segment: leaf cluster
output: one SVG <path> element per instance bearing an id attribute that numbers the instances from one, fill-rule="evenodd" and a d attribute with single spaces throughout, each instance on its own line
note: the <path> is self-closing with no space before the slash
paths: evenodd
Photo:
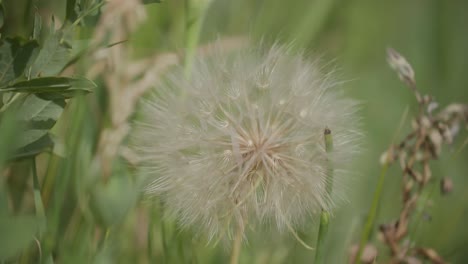
<path id="1" fill-rule="evenodd" d="M 31 37 L 26 40 L 18 36 L 0 38 L 0 122 L 5 114 L 13 114 L 18 124 L 18 129 L 13 141 L 15 147 L 9 159 L 16 159 L 30 157 L 52 147 L 54 142 L 50 131 L 60 116 L 69 98 L 90 92 L 96 87 L 92 81 L 82 78 L 63 76 L 63 72 L 73 61 L 71 39 L 67 33 L 73 30 L 73 26 L 68 25 L 56 30 L 54 19 L 47 29 L 42 29 L 42 18 L 36 13 Z"/>

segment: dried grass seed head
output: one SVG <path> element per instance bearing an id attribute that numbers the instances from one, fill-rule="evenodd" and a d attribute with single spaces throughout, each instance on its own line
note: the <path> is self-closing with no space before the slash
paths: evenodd
<path id="1" fill-rule="evenodd" d="M 247 224 L 266 223 L 274 224 L 281 230 L 291 227 L 295 228 L 314 218 L 322 209 L 329 210 L 344 197 L 345 179 L 349 174 L 344 169 L 357 151 L 356 140 L 359 136 L 356 113 L 356 101 L 345 98 L 337 87 L 332 73 L 323 74 L 317 64 L 305 61 L 301 55 L 293 55 L 286 48 L 275 46 L 265 52 L 257 49 L 239 51 L 229 54 L 221 52 L 215 56 L 198 58 L 189 80 L 184 77 L 183 69 L 179 68 L 172 71 L 156 85 L 151 94 L 142 102 L 138 120 L 134 124 L 131 146 L 139 154 L 141 165 L 151 176 L 152 181 L 146 192 L 160 196 L 166 206 L 166 211 L 175 215 L 183 226 L 194 226 L 211 238 L 226 233 L 230 234 L 233 228 L 244 228 Z M 325 152 L 323 133 L 326 126 L 332 130 L 335 150 L 329 155 Z M 331 179 L 326 175 L 330 159 L 334 167 L 333 196 L 326 192 L 326 185 Z"/>

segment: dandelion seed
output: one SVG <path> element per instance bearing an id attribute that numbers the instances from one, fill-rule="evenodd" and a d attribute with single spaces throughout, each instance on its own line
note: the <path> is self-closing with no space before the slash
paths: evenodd
<path id="1" fill-rule="evenodd" d="M 195 62 L 190 80 L 186 80 L 182 69 L 176 69 L 155 85 L 154 91 L 142 102 L 138 120 L 132 132 L 131 146 L 139 155 L 142 168 L 146 168 L 153 180 L 146 192 L 159 196 L 167 207 L 165 211 L 174 215 L 183 227 L 193 227 L 210 238 L 232 234 L 237 227 L 245 230 L 246 223 L 253 224 L 272 223 L 281 230 L 292 230 L 318 218 L 314 215 L 323 209 L 329 211 L 345 196 L 343 189 L 347 178 L 346 166 L 357 151 L 356 142 L 358 135 L 356 109 L 356 102 L 341 95 L 330 74 L 321 73 L 320 68 L 297 55 L 291 55 L 283 48 L 276 46 L 265 52 L 254 50 L 240 51 L 234 54 L 219 54 L 213 57 L 199 59 Z M 327 126 L 333 131 L 335 148 L 332 154 L 326 155 L 322 132 Z M 328 161 L 333 161 L 336 172 L 333 179 L 334 196 L 326 191 Z M 185 128 L 190 128 L 189 137 Z"/>
<path id="2" fill-rule="evenodd" d="M 295 150 L 297 155 L 297 156 L 301 157 L 305 154 L 306 150 L 303 144 L 298 144 Z"/>

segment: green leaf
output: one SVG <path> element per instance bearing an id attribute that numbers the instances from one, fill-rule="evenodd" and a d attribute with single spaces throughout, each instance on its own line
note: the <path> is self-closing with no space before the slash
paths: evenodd
<path id="1" fill-rule="evenodd" d="M 14 154 L 12 155 L 11 159 L 14 160 L 32 157 L 37 155 L 53 147 L 55 142 L 53 140 L 50 134 L 46 132 L 46 134 L 33 142 L 16 150 Z"/>
<path id="2" fill-rule="evenodd" d="M 23 44 L 19 38 L 12 39 L 8 39 L 0 41 L 0 86 L 2 86 L 22 75 L 32 55 L 34 50 L 38 47 L 38 43 L 35 41 L 29 41 Z"/>
<path id="3" fill-rule="evenodd" d="M 76 0 L 67 0 L 66 5 L 66 20 L 72 23 L 76 20 L 78 16 L 76 10 Z"/>
<path id="4" fill-rule="evenodd" d="M 95 187 L 91 197 L 92 201 L 91 206 L 99 222 L 108 227 L 122 222 L 135 203 L 138 195 L 137 189 L 135 185 L 123 171 L 112 173 L 112 176 L 106 184 L 99 182 Z"/>
<path id="5" fill-rule="evenodd" d="M 22 250 L 26 249 L 34 240 L 37 229 L 37 224 L 36 217 L 32 216 L 14 216 L 0 215 L 0 260 L 5 261 L 14 257 L 19 254 Z"/>
<path id="6" fill-rule="evenodd" d="M 6 93 L 2 93 L 2 99 L 1 101 L 3 105 L 5 104 L 13 97 L 14 93 L 10 92 L 4 92 Z"/>
<path id="7" fill-rule="evenodd" d="M 41 78 L 36 78 L 31 80 L 18 82 L 0 89 L 0 91 L 5 92 L 23 92 L 40 94 L 43 99 L 51 100 L 61 98 L 69 98 L 77 94 L 83 93 L 85 94 L 91 92 L 96 86 L 93 82 L 84 78 L 55 77 L 43 77 Z"/>
<path id="8" fill-rule="evenodd" d="M 70 49 L 62 43 L 61 34 L 55 32 L 49 34 L 47 38 L 45 39 L 43 47 L 41 48 L 37 57 L 35 61 L 32 65 L 29 73 L 29 77 L 32 78 L 43 76 L 51 76 L 59 74 L 63 69 L 67 63 L 70 58 Z"/>
<path id="9" fill-rule="evenodd" d="M 15 157 L 22 157 L 36 154 L 38 149 L 47 147 L 50 143 L 50 139 L 44 138 L 50 129 L 54 126 L 57 120 L 60 116 L 66 103 L 62 100 L 51 101 L 49 100 L 44 100 L 34 95 L 29 95 L 24 101 L 18 110 L 16 116 L 20 123 L 25 127 L 24 131 L 17 134 L 16 139 L 16 152 Z"/>

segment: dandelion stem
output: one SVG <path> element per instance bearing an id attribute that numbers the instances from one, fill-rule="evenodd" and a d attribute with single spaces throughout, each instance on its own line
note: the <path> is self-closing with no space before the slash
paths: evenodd
<path id="1" fill-rule="evenodd" d="M 331 130 L 327 128 L 324 131 L 325 149 L 327 154 L 331 153 L 333 150 L 333 140 L 331 132 Z M 332 195 L 333 179 L 333 167 L 332 163 L 328 160 L 328 168 L 327 175 L 328 179 L 326 188 L 328 195 Z"/>
<path id="2" fill-rule="evenodd" d="M 239 257 L 241 249 L 243 233 L 243 228 L 239 227 L 236 232 L 234 240 L 234 242 L 231 253 L 230 264 L 237 264 L 239 261 Z"/>
<path id="3" fill-rule="evenodd" d="M 147 241 L 148 246 L 147 247 L 148 259 L 150 263 L 154 263 L 156 262 L 153 250 L 154 245 L 155 246 L 156 242 L 154 238 L 154 229 L 158 227 L 156 226 L 157 218 L 157 213 L 154 207 L 149 207 L 149 211 L 148 232 Z M 164 257 L 165 252 L 163 252 L 162 260 L 161 263 L 165 263 L 165 261 Z M 161 226 L 161 234 L 163 233 L 162 228 Z"/>
<path id="4" fill-rule="evenodd" d="M 320 221 L 318 238 L 317 239 L 317 243 L 316 247 L 317 249 L 315 257 L 315 264 L 319 264 L 324 263 L 324 252 L 325 248 L 324 247 L 325 243 L 325 238 L 328 231 L 329 221 L 329 214 L 326 210 L 322 210 Z"/>
<path id="5" fill-rule="evenodd" d="M 324 263 L 325 240 L 329 225 L 330 215 L 328 211 L 322 209 L 320 220 L 319 230 L 316 247 L 317 249 L 315 256 L 315 263 L 317 264 Z M 333 167 L 330 161 L 328 161 L 327 180 L 326 191 L 330 197 L 332 193 L 333 181 Z M 327 127 L 324 131 L 325 149 L 328 155 L 333 149 L 333 140 L 330 128 L 329 130 Z"/>
<path id="6" fill-rule="evenodd" d="M 160 214 L 161 212 L 160 224 L 161 240 L 163 248 L 163 263 L 167 263 L 168 261 L 169 256 L 169 252 L 168 248 L 166 235 L 165 222 L 163 218 L 164 214 L 163 212 L 164 208 L 164 205 L 162 200 L 160 200 Z"/>
<path id="7" fill-rule="evenodd" d="M 373 229 L 375 220 L 377 213 L 385 180 L 386 173 L 389 166 L 389 162 L 385 162 L 382 167 L 381 172 L 375 192 L 373 198 L 371 207 L 369 212 L 367 218 L 361 238 L 357 255 L 356 256 L 355 263 L 361 263 L 360 259 L 365 245 L 366 245 L 369 239 Z"/>

